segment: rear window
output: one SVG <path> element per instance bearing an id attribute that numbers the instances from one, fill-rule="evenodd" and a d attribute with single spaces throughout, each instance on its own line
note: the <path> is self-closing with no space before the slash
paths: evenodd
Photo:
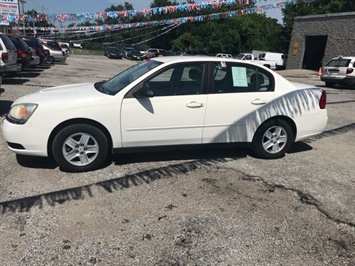
<path id="1" fill-rule="evenodd" d="M 48 46 L 53 49 L 56 50 L 61 50 L 61 48 L 58 43 L 59 42 L 52 41 L 48 41 L 46 42 L 47 46 Z"/>
<path id="2" fill-rule="evenodd" d="M 40 46 L 37 41 L 38 40 L 32 39 L 22 39 L 31 47 L 39 48 L 38 47 Z"/>
<path id="3" fill-rule="evenodd" d="M 345 59 L 339 58 L 337 59 L 333 59 L 329 61 L 326 65 L 326 67 L 348 67 L 351 60 L 352 59 Z"/>
<path id="4" fill-rule="evenodd" d="M 15 47 L 14 46 L 14 45 L 10 39 L 5 35 L 1 34 L 0 37 L 2 40 L 6 48 L 9 50 Z"/>

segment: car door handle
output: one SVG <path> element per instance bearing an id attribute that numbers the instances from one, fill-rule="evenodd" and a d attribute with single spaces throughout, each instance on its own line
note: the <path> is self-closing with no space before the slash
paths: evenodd
<path id="1" fill-rule="evenodd" d="M 204 106 L 204 105 L 203 103 L 199 103 L 194 101 L 192 102 L 191 102 L 185 105 L 189 108 L 200 108 Z"/>
<path id="2" fill-rule="evenodd" d="M 264 100 L 258 99 L 256 99 L 251 102 L 253 105 L 262 105 L 266 104 L 266 101 Z"/>

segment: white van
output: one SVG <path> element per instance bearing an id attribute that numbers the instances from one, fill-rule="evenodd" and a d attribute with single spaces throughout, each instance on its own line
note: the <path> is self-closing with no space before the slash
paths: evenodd
<path id="1" fill-rule="evenodd" d="M 75 48 L 79 48 L 82 49 L 83 48 L 81 44 L 82 43 L 73 43 L 73 47 Z"/>
<path id="2" fill-rule="evenodd" d="M 286 54 L 280 53 L 268 52 L 264 52 L 266 53 L 261 53 L 258 58 L 258 60 L 269 61 L 275 61 L 276 63 L 276 69 L 284 69 L 286 68 L 287 56 Z"/>

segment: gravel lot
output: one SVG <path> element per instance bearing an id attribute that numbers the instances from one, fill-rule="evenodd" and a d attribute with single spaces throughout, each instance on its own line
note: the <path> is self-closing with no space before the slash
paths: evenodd
<path id="1" fill-rule="evenodd" d="M 255 158 L 248 150 L 211 150 L 180 152 L 158 152 L 115 156 L 110 164 L 99 170 L 87 173 L 63 173 L 49 159 L 17 156 L 7 149 L 0 130 L 0 246 L 0 265 L 177 265 L 355 265 L 355 90 L 340 88 L 330 89 L 324 87 L 328 94 L 328 108 L 329 121 L 326 131 L 321 135 L 294 145 L 292 149 L 284 158 L 277 160 L 264 160 Z M 135 62 L 124 60 L 111 60 L 101 56 L 94 57 L 71 55 L 65 64 L 38 67 L 22 73 L 18 77 L 4 79 L 2 87 L 6 90 L 0 97 L 0 116 L 2 120 L 12 101 L 21 96 L 44 87 L 83 82 L 94 82 L 107 79 Z M 292 80 L 319 86 L 323 86 L 315 72 L 286 70 L 279 73 Z"/>

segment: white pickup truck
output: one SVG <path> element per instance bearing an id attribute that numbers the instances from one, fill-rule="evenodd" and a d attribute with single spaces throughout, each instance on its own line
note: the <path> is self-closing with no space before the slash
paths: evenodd
<path id="1" fill-rule="evenodd" d="M 272 53 L 267 52 L 259 55 L 259 58 L 255 58 L 253 54 L 249 53 L 242 53 L 236 56 L 236 59 L 244 60 L 253 62 L 264 66 L 269 68 L 273 70 L 280 69 L 285 69 L 286 63 L 286 55 L 279 53 Z"/>

